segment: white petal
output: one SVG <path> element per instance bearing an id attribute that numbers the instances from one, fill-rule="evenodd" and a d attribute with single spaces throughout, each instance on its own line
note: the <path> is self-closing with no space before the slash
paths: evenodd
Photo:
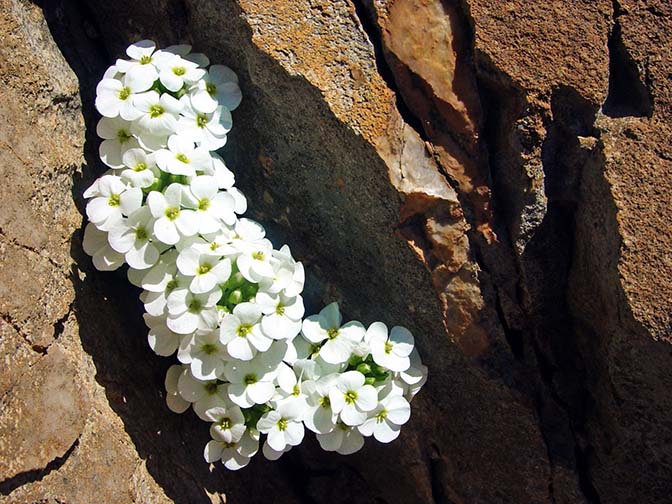
<path id="1" fill-rule="evenodd" d="M 351 355 L 355 345 L 352 341 L 341 337 L 337 337 L 327 341 L 320 350 L 320 355 L 325 362 L 332 364 L 338 364 L 347 362 Z"/>
<path id="2" fill-rule="evenodd" d="M 173 331 L 179 334 L 188 334 L 194 332 L 198 328 L 199 316 L 188 311 L 187 311 L 179 315 L 169 315 L 167 322 L 168 327 Z"/>
<path id="3" fill-rule="evenodd" d="M 303 336 L 309 341 L 313 343 L 318 343 L 328 338 L 327 335 L 326 329 L 322 327 L 321 319 L 319 315 L 312 315 L 303 320 L 302 331 Z"/>
<path id="4" fill-rule="evenodd" d="M 258 404 L 263 404 L 270 400 L 275 392 L 275 387 L 273 383 L 267 382 L 258 382 L 248 387 L 247 394 L 249 398 Z"/>
<path id="5" fill-rule="evenodd" d="M 336 428 L 331 432 L 324 434 L 318 434 L 316 436 L 321 448 L 326 451 L 336 451 L 340 449 L 342 445 L 345 436 L 345 432 L 340 428 Z"/>
<path id="6" fill-rule="evenodd" d="M 360 433 L 355 429 L 351 429 L 344 435 L 342 443 L 340 447 L 337 451 L 340 454 L 345 455 L 349 455 L 358 451 L 363 447 L 364 443 L 364 439 Z"/>
<path id="7" fill-rule="evenodd" d="M 161 217 L 154 223 L 153 230 L 156 237 L 162 242 L 168 245 L 173 245 L 179 242 L 180 236 L 173 221 L 171 221 L 166 217 Z"/>
<path id="8" fill-rule="evenodd" d="M 260 319 L 261 315 L 261 308 L 257 304 L 249 302 L 239 304 L 234 308 L 233 312 L 243 323 L 250 324 L 254 324 Z"/>
<path id="9" fill-rule="evenodd" d="M 178 382 L 178 390 L 181 396 L 186 400 L 190 402 L 195 402 L 203 398 L 207 393 L 205 386 L 206 383 L 195 380 L 188 371 L 180 375 Z"/>
<path id="10" fill-rule="evenodd" d="M 394 396 L 387 402 L 386 407 L 387 413 L 388 411 L 387 418 L 396 425 L 403 425 L 409 420 L 411 412 L 410 406 L 408 402 L 405 398 L 398 396 Z"/>
<path id="11" fill-rule="evenodd" d="M 227 344 L 227 350 L 232 357 L 245 361 L 251 360 L 255 355 L 256 351 L 250 344 L 246 337 L 241 337 L 237 336 Z"/>
<path id="12" fill-rule="evenodd" d="M 367 418 L 367 414 L 357 409 L 354 405 L 350 404 L 346 404 L 340 413 L 340 417 L 343 422 L 347 425 L 352 426 L 357 426 L 362 424 Z"/>
<path id="13" fill-rule="evenodd" d="M 358 390 L 357 391 L 357 398 L 355 401 L 356 406 L 363 411 L 371 411 L 375 409 L 378 403 L 378 395 L 376 390 L 373 386 L 369 385 L 365 385 Z"/>
<path id="14" fill-rule="evenodd" d="M 365 380 L 365 376 L 361 373 L 357 371 L 349 371 L 342 374 L 338 377 L 337 384 L 338 389 L 343 392 L 352 391 L 356 391 L 364 386 Z"/>
<path id="15" fill-rule="evenodd" d="M 365 334 L 365 330 L 363 325 L 359 322 L 355 321 L 351 321 L 343 325 L 339 330 L 339 336 L 346 338 L 355 343 L 360 343 L 363 339 Z"/>
<path id="16" fill-rule="evenodd" d="M 169 409 L 174 412 L 180 414 L 184 412 L 188 409 L 191 404 L 187 401 L 184 400 L 181 396 L 177 395 L 166 395 L 166 402 Z"/>
<path id="17" fill-rule="evenodd" d="M 388 443 L 398 438 L 400 431 L 400 426 L 392 424 L 386 421 L 382 421 L 375 426 L 373 430 L 373 434 L 376 440 L 382 443 Z"/>
<path id="18" fill-rule="evenodd" d="M 325 307 L 320 311 L 319 315 L 324 322 L 324 327 L 329 328 L 340 328 L 342 321 L 342 317 L 337 302 L 333 302 Z"/>
<path id="19" fill-rule="evenodd" d="M 198 218 L 198 214 L 196 212 L 189 210 L 181 210 L 179 215 L 175 222 L 176 225 L 180 232 L 185 236 L 192 236 L 197 234 L 199 226 Z"/>
<path id="20" fill-rule="evenodd" d="M 301 321 L 293 321 L 283 315 L 274 314 L 266 316 L 262 319 L 261 326 L 264 333 L 269 337 L 275 339 L 292 339 L 301 331 Z"/>
<path id="21" fill-rule="evenodd" d="M 304 437 L 305 432 L 303 423 L 299 422 L 289 422 L 286 429 L 285 434 L 286 443 L 292 446 L 296 446 L 300 444 Z"/>
<path id="22" fill-rule="evenodd" d="M 286 452 L 285 450 L 277 451 L 270 447 L 268 442 L 265 442 L 262 449 L 262 453 L 267 460 L 274 461 L 278 459 Z"/>
<path id="23" fill-rule="evenodd" d="M 251 408 L 255 403 L 248 399 L 246 391 L 247 387 L 243 384 L 238 383 L 229 385 L 228 393 L 230 400 L 242 408 Z"/>
<path id="24" fill-rule="evenodd" d="M 140 60 L 144 56 L 151 56 L 155 49 L 156 45 L 153 41 L 149 40 L 141 40 L 131 45 L 127 48 L 126 52 L 128 56 L 135 60 Z"/>
<path id="25" fill-rule="evenodd" d="M 204 452 L 204 458 L 206 462 L 211 463 L 215 462 L 221 459 L 223 448 L 222 443 L 214 440 L 210 440 L 206 445 Z"/>

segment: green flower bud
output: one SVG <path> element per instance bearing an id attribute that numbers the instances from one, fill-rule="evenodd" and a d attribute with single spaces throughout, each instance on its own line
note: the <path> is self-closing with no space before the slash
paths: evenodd
<path id="1" fill-rule="evenodd" d="M 369 375 L 372 371 L 370 365 L 366 363 L 363 362 L 357 366 L 356 369 L 359 372 L 365 375 Z"/>
<path id="2" fill-rule="evenodd" d="M 360 356 L 356 355 L 353 354 L 349 359 L 348 364 L 351 366 L 356 368 L 362 361 L 362 359 Z"/>
<path id="3" fill-rule="evenodd" d="M 230 293 L 227 299 L 228 304 L 233 304 L 235 305 L 241 303 L 243 300 L 243 294 L 240 289 L 237 289 Z"/>

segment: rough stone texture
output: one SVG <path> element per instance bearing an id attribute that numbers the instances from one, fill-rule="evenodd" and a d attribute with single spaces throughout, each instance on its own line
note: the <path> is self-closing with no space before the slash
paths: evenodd
<path id="1" fill-rule="evenodd" d="M 0 347 L 5 365 L 0 372 L 0 496 L 7 502 L 267 502 L 301 502 L 574 503 L 667 502 L 672 488 L 670 333 L 672 267 L 668 187 L 672 168 L 670 66 L 671 7 L 663 0 L 575 2 L 396 0 L 244 0 L 52 1 L 0 0 L 0 125 L 3 212 L 0 216 Z M 410 326 L 430 370 L 430 381 L 414 402 L 413 417 L 395 444 L 370 444 L 349 458 L 321 452 L 311 439 L 273 464 L 256 458 L 249 468 L 233 475 L 201 461 L 208 428 L 192 414 L 173 415 L 163 405 L 162 380 L 169 362 L 148 351 L 137 294 L 120 273 L 97 273 L 81 251 L 82 191 L 102 170 L 96 155 L 94 88 L 103 71 L 131 41 L 149 37 L 164 45 L 184 41 L 237 71 L 245 95 L 224 155 L 250 201 L 251 215 L 266 224 L 275 244 L 288 243 L 307 267 L 309 312 L 337 298 L 350 317 Z"/>
<path id="2" fill-rule="evenodd" d="M 0 499 L 4 502 L 105 502 L 126 503 L 144 494 L 143 502 L 166 502 L 165 496 L 143 464 L 120 419 L 112 410 L 104 389 L 96 381 L 96 369 L 90 354 L 83 349 L 85 339 L 78 327 L 82 291 L 77 289 L 85 275 L 72 259 L 80 254 L 79 236 L 82 218 L 75 204 L 78 194 L 73 188 L 87 170 L 83 154 L 85 135 L 77 79 L 51 37 L 41 8 L 20 0 L 2 0 L 0 27 L 0 169 L 4 182 L 0 191 L 4 206 L 0 219 L 0 347 L 4 364 L 0 370 Z M 113 337 L 109 327 L 96 336 Z M 91 304 L 89 310 L 105 310 Z"/>

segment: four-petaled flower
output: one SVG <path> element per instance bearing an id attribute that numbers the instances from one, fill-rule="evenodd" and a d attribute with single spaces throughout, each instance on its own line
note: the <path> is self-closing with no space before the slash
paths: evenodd
<path id="1" fill-rule="evenodd" d="M 327 363 L 336 364 L 346 362 L 350 357 L 354 349 L 364 336 L 365 330 L 362 324 L 356 321 L 349 322 L 341 326 L 342 318 L 337 303 L 332 303 L 320 311 L 319 315 L 311 315 L 304 320 L 302 327 L 302 333 L 308 341 L 316 344 L 324 342 L 319 350 L 321 358 Z"/>

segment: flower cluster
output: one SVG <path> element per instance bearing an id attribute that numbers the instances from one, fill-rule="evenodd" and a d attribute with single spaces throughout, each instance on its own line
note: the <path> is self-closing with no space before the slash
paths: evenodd
<path id="1" fill-rule="evenodd" d="M 360 450 L 367 435 L 385 443 L 395 440 L 410 415 L 409 402 L 424 383 L 427 374 L 407 329 L 376 322 L 366 328 L 357 321 L 343 323 L 336 303 L 305 319 L 303 302 L 304 270 L 286 245 L 275 250 L 259 223 L 241 216 L 248 207 L 244 195 L 234 187 L 234 176 L 214 150 L 221 148 L 232 125 L 231 112 L 242 100 L 236 75 L 227 67 L 209 64 L 208 59 L 185 45 L 158 50 L 152 41 L 140 41 L 126 49 L 130 60 L 119 59 L 105 74 L 97 89 L 96 106 L 102 117 L 96 130 L 102 139 L 99 157 L 110 169 L 86 191 L 88 220 L 83 245 L 98 270 L 114 270 L 127 263 L 129 281 L 141 288 L 150 348 L 161 357 L 176 354 L 179 363 L 170 367 L 165 380 L 168 408 L 181 414 L 191 406 L 199 417 L 210 424 L 211 440 L 204 449 L 206 462 L 221 460 L 228 469 L 241 469 L 258 450 L 262 435 L 264 456 L 274 460 L 302 441 L 306 428 L 315 433 L 322 449 L 347 454 Z"/>

